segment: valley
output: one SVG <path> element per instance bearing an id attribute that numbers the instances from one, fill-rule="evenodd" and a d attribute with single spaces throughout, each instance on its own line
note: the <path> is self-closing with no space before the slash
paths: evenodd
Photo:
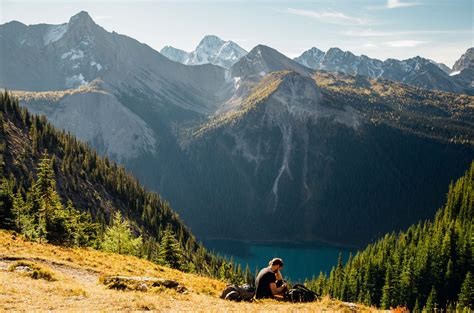
<path id="1" fill-rule="evenodd" d="M 72 2 L 67 6 L 55 6 L 38 0 L 38 4 L 4 1 L 0 6 L 13 12 L 0 18 L 0 311 L 249 311 L 312 311 L 371 312 L 381 309 L 399 312 L 470 312 L 474 307 L 474 268 L 472 232 L 474 202 L 474 48 L 465 44 L 470 31 L 460 27 L 467 22 L 465 0 L 444 6 L 430 5 L 430 10 L 443 16 L 448 12 L 457 12 L 455 21 L 424 14 L 427 3 L 390 0 L 381 5 L 296 1 L 290 5 L 279 2 L 212 2 L 179 3 L 170 1 L 105 4 Z M 291 289 L 280 299 L 259 300 L 260 296 L 284 292 L 273 286 L 280 268 Z M 262 287 L 256 273 L 270 265 L 269 283 Z M 228 301 L 218 296 L 230 285 L 235 285 L 227 300 L 242 300 L 253 295 L 252 301 Z M 425 19 L 424 28 L 415 27 L 414 16 Z M 281 262 L 269 265 L 268 260 L 281 257 Z M 412 10 L 412 16 L 394 13 Z"/>
<path id="2" fill-rule="evenodd" d="M 84 76 L 85 85 L 71 90 L 67 84 L 34 87 L 34 77 L 30 82 L 15 80 L 15 76 L 3 77 L 3 86 L 13 90 L 21 105 L 36 113 L 46 115 L 55 126 L 72 132 L 99 152 L 123 164 L 148 187 L 162 194 L 200 238 L 232 238 L 242 240 L 271 240 L 271 232 L 260 225 L 266 219 L 283 231 L 282 239 L 307 242 L 324 240 L 353 245 L 366 244 L 388 231 L 403 229 L 412 223 L 430 217 L 442 203 L 444 187 L 465 169 L 473 156 L 473 96 L 423 89 L 394 81 L 341 73 L 314 70 L 290 59 L 270 47 L 258 45 L 226 69 L 213 64 L 185 65 L 172 61 L 150 48 L 126 36 L 109 33 L 94 22 L 85 11 L 71 17 L 65 32 L 45 44 L 52 52 L 36 58 L 46 61 L 48 57 L 66 55 L 56 68 L 57 78 L 66 82 L 72 73 Z M 195 51 L 218 49 L 225 43 L 211 36 Z M 3 33 L 17 27 L 27 38 L 31 27 L 9 24 L 2 28 Z M 83 51 L 76 56 L 67 52 L 79 50 Z"/>

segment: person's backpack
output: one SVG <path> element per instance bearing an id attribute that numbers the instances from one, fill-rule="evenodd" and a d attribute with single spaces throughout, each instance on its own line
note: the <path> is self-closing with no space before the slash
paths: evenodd
<path id="1" fill-rule="evenodd" d="M 240 302 L 241 301 L 252 301 L 253 298 L 255 294 L 255 288 L 253 288 L 248 285 L 237 286 L 235 285 L 227 285 L 227 286 L 220 296 L 221 299 L 223 299 Z"/>
<path id="2" fill-rule="evenodd" d="M 288 301 L 293 302 L 310 302 L 315 301 L 317 297 L 316 293 L 310 290 L 303 285 L 299 284 L 295 284 L 285 295 L 285 297 Z"/>

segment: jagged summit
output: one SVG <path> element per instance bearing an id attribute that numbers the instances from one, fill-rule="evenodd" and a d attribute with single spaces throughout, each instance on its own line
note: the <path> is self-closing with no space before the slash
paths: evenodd
<path id="1" fill-rule="evenodd" d="M 80 12 L 74 15 L 69 19 L 69 23 L 70 25 L 79 24 L 95 24 L 95 23 L 89 14 L 85 11 L 80 11 Z"/>
<path id="2" fill-rule="evenodd" d="M 458 72 L 457 74 L 463 70 L 469 68 L 474 68 L 474 47 L 471 47 L 456 61 L 452 69 L 453 73 L 451 74 Z"/>
<path id="3" fill-rule="evenodd" d="M 176 62 L 182 63 L 187 65 L 212 64 L 218 65 L 225 68 L 229 68 L 239 60 L 243 56 L 247 54 L 247 51 L 246 51 L 233 41 L 225 41 L 214 35 L 206 35 L 199 43 L 194 51 L 188 52 L 170 46 L 166 46 L 159 52 L 168 58 Z"/>
<path id="4" fill-rule="evenodd" d="M 217 36 L 213 35 L 205 35 L 198 45 L 198 49 L 199 47 L 208 46 L 210 47 L 215 46 L 221 46 L 226 42 Z"/>
<path id="5" fill-rule="evenodd" d="M 304 66 L 290 59 L 273 48 L 263 45 L 258 45 L 229 69 L 232 77 L 239 77 L 242 79 L 249 79 L 254 81 L 258 81 L 263 76 L 271 72 L 287 70 L 295 72 L 304 75 L 310 75 L 312 71 Z"/>
<path id="6" fill-rule="evenodd" d="M 303 54 L 293 60 L 307 67 L 312 68 L 317 68 L 318 66 L 325 54 L 326 53 L 316 47 L 312 47 L 312 48 L 304 52 L 303 53 Z"/>

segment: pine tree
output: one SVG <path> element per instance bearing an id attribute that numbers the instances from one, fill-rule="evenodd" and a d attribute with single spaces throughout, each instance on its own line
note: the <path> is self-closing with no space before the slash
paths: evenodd
<path id="1" fill-rule="evenodd" d="M 463 308 L 467 308 L 473 310 L 474 310 L 474 280 L 473 275 L 469 272 L 468 272 L 461 287 L 461 290 L 458 296 L 458 302 L 460 307 Z"/>
<path id="2" fill-rule="evenodd" d="M 37 240 L 39 236 L 38 231 L 37 223 L 35 219 L 35 215 L 31 211 L 31 203 L 24 201 L 22 194 L 18 191 L 15 195 L 13 199 L 13 204 L 12 208 L 13 218 L 15 229 L 24 235 L 30 240 Z"/>
<path id="3" fill-rule="evenodd" d="M 114 216 L 112 222 L 110 226 L 106 228 L 103 241 L 101 245 L 102 249 L 105 251 L 113 252 L 121 254 L 126 254 L 139 256 L 141 250 L 142 242 L 142 237 L 135 238 L 131 230 L 129 222 L 127 220 L 123 219 L 121 214 L 118 210 Z"/>
<path id="4" fill-rule="evenodd" d="M 420 313 L 420 311 L 421 313 L 420 306 L 419 302 L 418 297 L 415 302 L 415 304 L 412 311 L 414 313 Z"/>
<path id="5" fill-rule="evenodd" d="M 392 279 L 392 275 L 391 270 L 392 272 L 392 267 L 389 265 L 386 272 L 385 279 L 385 283 L 382 289 L 381 307 L 384 309 L 390 309 L 392 305 L 393 301 L 392 294 L 393 284 Z"/>
<path id="6" fill-rule="evenodd" d="M 183 254 L 179 243 L 176 239 L 170 225 L 169 225 L 164 232 L 161 239 L 159 247 L 159 251 L 158 256 L 159 262 L 170 267 L 178 269 L 182 268 Z"/>
<path id="7" fill-rule="evenodd" d="M 424 310 L 424 311 L 429 312 L 434 312 L 438 307 L 438 296 L 435 287 L 433 286 L 428 297 Z"/>
<path id="8" fill-rule="evenodd" d="M 38 223 L 38 234 L 40 241 L 48 241 L 48 237 L 54 241 L 60 240 L 64 233 L 65 227 L 62 221 L 62 205 L 60 201 L 60 198 L 56 190 L 56 186 L 55 175 L 52 166 L 52 159 L 50 159 L 46 150 L 43 154 L 37 169 L 37 179 L 35 183 L 32 187 L 34 201 L 37 205 Z"/>
<path id="9" fill-rule="evenodd" d="M 255 287 L 255 278 L 253 276 L 252 272 L 251 272 L 248 264 L 247 262 L 245 269 L 244 275 L 246 284 L 250 285 L 251 287 Z"/>

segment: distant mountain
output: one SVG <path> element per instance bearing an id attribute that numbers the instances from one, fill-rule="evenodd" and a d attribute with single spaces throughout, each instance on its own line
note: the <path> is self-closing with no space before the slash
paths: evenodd
<path id="1" fill-rule="evenodd" d="M 373 78 L 383 78 L 402 82 L 411 85 L 429 89 L 435 89 L 452 92 L 474 94 L 474 89 L 467 85 L 463 82 L 453 78 L 448 74 L 452 71 L 445 65 L 419 56 L 404 60 L 388 59 L 384 61 L 367 57 L 366 55 L 357 56 L 349 51 L 343 51 L 338 48 L 331 48 L 326 53 L 316 48 L 312 48 L 293 60 L 303 65 L 318 70 L 323 70 L 336 72 L 340 72 L 353 75 L 361 75 Z"/>
<path id="2" fill-rule="evenodd" d="M 306 76 L 311 75 L 312 71 L 305 67 L 290 59 L 276 50 L 267 46 L 259 45 L 254 48 L 245 56 L 230 68 L 230 75 L 233 77 L 241 77 L 242 79 L 259 80 L 268 73 L 276 71 L 286 70 L 290 70 Z"/>
<path id="3" fill-rule="evenodd" d="M 58 40 L 43 40 L 42 25 L 22 26 L 17 37 L 12 23 L 0 25 L 0 49 L 10 50 L 1 61 L 7 66 L 15 65 L 10 76 L 0 72 L 0 86 L 12 89 L 22 105 L 45 115 L 56 125 L 74 133 L 99 151 L 121 162 L 148 187 L 158 191 L 167 199 L 200 238 L 228 238 L 252 240 L 275 240 L 272 231 L 275 227 L 282 230 L 278 240 L 312 241 L 321 239 L 344 243 L 365 243 L 383 233 L 401 228 L 428 216 L 441 204 L 444 187 L 454 177 L 460 174 L 471 160 L 474 146 L 472 97 L 417 88 L 381 77 L 375 80 L 364 76 L 313 70 L 266 46 L 259 45 L 227 69 L 211 64 L 188 66 L 172 61 L 145 45 L 125 36 L 104 31 L 83 12 L 70 20 L 83 20 L 81 27 L 70 21 L 64 34 Z M 358 67 L 338 67 L 377 75 L 377 62 L 367 58 L 360 61 Z M 353 60 L 350 54 L 335 50 L 324 54 L 325 64 L 339 66 L 337 60 Z M 444 72 L 433 64 L 414 60 L 434 73 L 419 75 L 430 83 Z M 81 74 L 87 82 L 74 89 L 66 87 L 66 78 Z M 21 38 L 41 36 L 41 47 L 20 46 Z M 92 61 L 101 64 L 100 72 L 85 72 Z M 26 63 L 26 56 L 33 56 L 34 62 Z M 15 61 L 16 55 L 25 62 Z M 92 43 L 84 46 L 85 39 Z"/>
<path id="4" fill-rule="evenodd" d="M 155 98 L 166 99 L 186 109 L 197 110 L 206 110 L 206 103 L 210 100 L 207 96 L 222 88 L 224 74 L 224 70 L 212 65 L 193 67 L 187 67 L 171 61 L 146 45 L 126 36 L 108 32 L 93 22 L 87 12 L 81 12 L 70 18 L 68 24 L 56 25 L 43 24 L 27 26 L 17 22 L 8 23 L 0 26 L 0 47 L 2 72 L 0 76 L 0 85 L 4 88 L 35 91 L 63 90 L 82 86 L 95 80 L 102 81 L 101 88 L 108 91 L 119 92 L 125 88 Z"/>
<path id="5" fill-rule="evenodd" d="M 216 36 L 208 35 L 203 38 L 194 51 L 188 52 L 169 46 L 165 46 L 160 52 L 162 54 L 172 60 L 187 65 L 193 65 L 206 64 L 208 63 L 221 66 L 228 69 L 242 57 L 248 53 L 233 41 L 225 41 Z"/>
<path id="6" fill-rule="evenodd" d="M 474 68 L 474 48 L 469 48 L 460 58 L 460 59 L 456 61 L 452 69 L 453 73 L 457 72 L 461 72 L 462 70 L 470 68 Z"/>
<path id="7" fill-rule="evenodd" d="M 0 86 L 12 90 L 49 91 L 43 94 L 25 93 L 21 98 L 27 98 L 32 111 L 46 113 L 56 127 L 64 127 L 95 146 L 100 153 L 104 153 L 119 161 L 133 160 L 146 155 L 154 155 L 161 136 L 170 131 L 169 126 L 184 115 L 196 117 L 214 112 L 216 103 L 225 98 L 230 85 L 226 82 L 223 68 L 209 64 L 200 66 L 190 67 L 171 61 L 146 45 L 126 36 L 108 32 L 94 22 L 86 12 L 81 12 L 70 18 L 68 23 L 60 25 L 50 25 L 44 24 L 27 26 L 18 22 L 11 22 L 0 26 Z M 127 99 L 131 97 L 148 105 L 144 107 L 134 105 L 129 107 Z M 161 108 L 160 116 L 150 121 L 152 114 L 143 114 L 143 110 L 156 113 Z"/>
<path id="8" fill-rule="evenodd" d="M 454 63 L 453 69 L 450 75 L 452 78 L 456 80 L 462 84 L 466 86 L 470 86 L 471 89 L 474 89 L 474 48 L 470 48 L 463 54 L 459 60 Z"/>

